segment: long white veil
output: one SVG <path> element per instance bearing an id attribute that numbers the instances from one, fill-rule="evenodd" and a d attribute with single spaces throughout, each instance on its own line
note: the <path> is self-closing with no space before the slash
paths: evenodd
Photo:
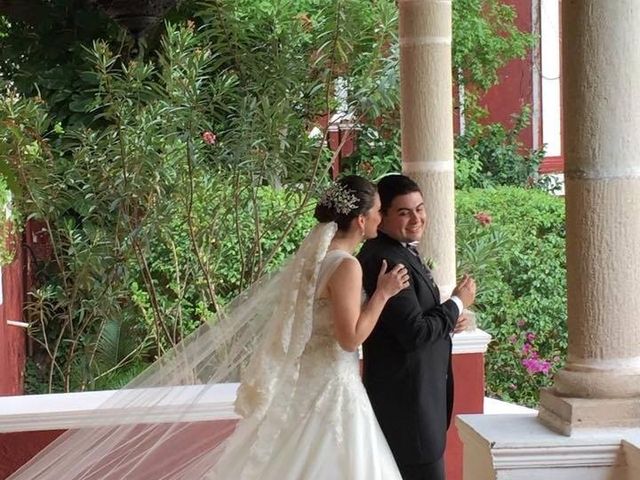
<path id="1" fill-rule="evenodd" d="M 124 388 L 116 392 L 101 407 L 118 413 L 112 424 L 97 428 L 68 430 L 12 476 L 9 480 L 124 480 L 204 479 L 216 464 L 225 446 L 225 440 L 235 428 L 235 422 L 187 422 L 202 397 L 208 395 L 222 384 L 241 381 L 235 405 L 237 412 L 246 419 L 257 422 L 266 417 L 285 420 L 292 394 L 299 379 L 299 360 L 311 334 L 313 305 L 321 262 L 336 231 L 336 223 L 320 223 L 310 232 L 293 258 L 276 274 L 263 278 L 237 297 L 215 323 L 203 325 Z M 263 429 L 251 449 L 268 457 L 270 440 L 281 422 L 269 421 L 270 429 Z M 158 413 L 168 404 L 176 407 L 168 424 Z M 193 389 L 189 402 L 183 402 L 184 392 Z"/>

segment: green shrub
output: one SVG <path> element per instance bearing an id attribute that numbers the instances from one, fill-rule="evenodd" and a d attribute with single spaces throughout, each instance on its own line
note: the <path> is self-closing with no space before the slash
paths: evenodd
<path id="1" fill-rule="evenodd" d="M 537 179 L 537 170 L 545 152 L 541 149 L 526 149 L 519 137 L 521 133 L 530 123 L 530 109 L 525 107 L 520 114 L 514 116 L 514 123 L 512 127 L 508 128 L 498 123 L 484 125 L 478 118 L 469 120 L 464 133 L 456 138 L 455 158 L 456 162 L 456 188 L 460 189 L 471 188 L 483 188 L 508 185 L 517 186 L 524 186 L 535 183 Z"/>
<path id="2" fill-rule="evenodd" d="M 225 25 L 209 22 L 207 31 L 197 31 L 191 23 L 181 26 L 168 24 L 157 57 L 148 61 L 127 61 L 101 41 L 85 52 L 92 70 L 85 72 L 98 87 L 87 91 L 86 116 L 95 120 L 91 127 L 58 124 L 45 99 L 24 97 L 10 88 L 0 99 L 0 148 L 2 173 L 16 185 L 15 205 L 25 218 L 39 219 L 49 234 L 53 255 L 38 262 L 36 287 L 27 293 L 25 318 L 39 358 L 30 378 L 46 384 L 48 390 L 82 390 L 120 385 L 203 322 L 213 319 L 227 301 L 294 250 L 309 223 L 303 222 L 318 184 L 324 182 L 331 155 L 324 143 L 309 137 L 309 124 L 318 110 L 329 111 L 333 81 L 331 60 L 339 46 L 324 46 L 324 30 L 318 28 L 312 42 L 298 47 L 297 65 L 306 79 L 291 76 L 291 59 L 282 58 L 269 64 L 274 70 L 265 73 L 262 55 L 273 56 L 255 49 L 251 35 L 242 46 L 248 50 L 236 59 L 227 39 L 215 36 Z M 324 10 L 326 32 L 334 32 L 337 12 Z M 279 35 L 297 45 L 289 27 L 265 34 Z M 302 28 L 288 12 L 273 11 L 265 16 L 278 15 Z M 243 60 L 242 77 L 226 63 Z M 322 56 L 314 66 L 308 63 L 311 52 Z M 281 42 L 263 43 L 280 50 Z M 254 2 L 245 2 L 246 9 L 254 9 Z M 240 18 L 233 20 L 238 28 L 244 21 Z"/>
<path id="3" fill-rule="evenodd" d="M 563 365 L 567 342 L 566 319 L 566 281 L 564 207 L 564 200 L 538 190 L 513 187 L 502 187 L 488 190 L 476 189 L 457 192 L 456 204 L 458 224 L 457 241 L 460 272 L 472 270 L 478 282 L 478 325 L 493 336 L 486 357 L 486 387 L 488 395 L 531 406 L 536 405 L 540 387 L 551 385 L 551 375 Z"/>

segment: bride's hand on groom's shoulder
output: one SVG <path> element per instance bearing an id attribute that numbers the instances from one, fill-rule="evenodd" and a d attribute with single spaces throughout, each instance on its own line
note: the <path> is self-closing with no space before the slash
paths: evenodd
<path id="1" fill-rule="evenodd" d="M 388 264 L 384 259 L 378 276 L 377 289 L 384 293 L 386 298 L 390 298 L 409 286 L 409 275 L 406 267 L 402 264 L 397 264 L 387 272 Z"/>

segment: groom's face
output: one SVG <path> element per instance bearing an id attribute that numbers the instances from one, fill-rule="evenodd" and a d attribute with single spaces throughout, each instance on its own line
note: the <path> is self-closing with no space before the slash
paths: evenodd
<path id="1" fill-rule="evenodd" d="M 391 237 L 401 242 L 413 242 L 418 241 L 422 238 L 426 225 L 426 215 L 423 198 L 421 192 L 411 192 L 406 194 L 397 196 L 392 200 L 391 204 L 382 218 L 381 230 Z"/>

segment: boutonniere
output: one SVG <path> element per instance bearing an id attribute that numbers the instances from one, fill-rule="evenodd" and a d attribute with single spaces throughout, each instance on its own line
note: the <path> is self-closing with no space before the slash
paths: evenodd
<path id="1" fill-rule="evenodd" d="M 435 260 L 431 257 L 425 257 L 424 260 L 425 265 L 431 270 L 433 270 L 436 268 L 437 264 Z"/>

